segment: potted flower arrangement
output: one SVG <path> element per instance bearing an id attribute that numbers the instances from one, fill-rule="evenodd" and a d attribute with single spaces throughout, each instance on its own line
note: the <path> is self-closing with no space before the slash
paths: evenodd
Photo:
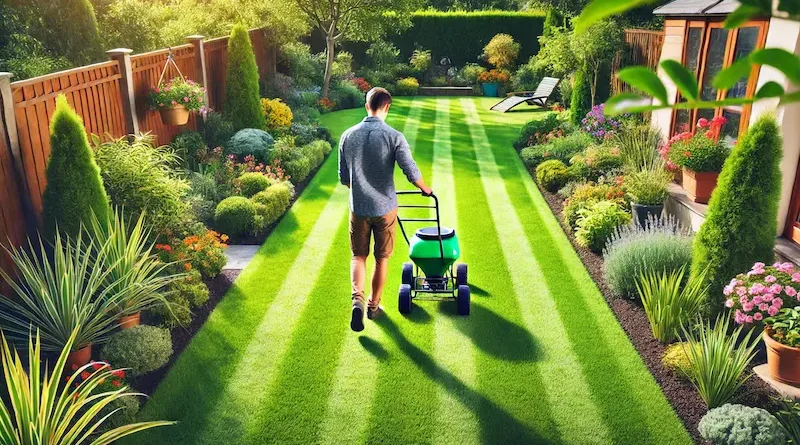
<path id="1" fill-rule="evenodd" d="M 775 315 L 765 319 L 766 328 L 763 334 L 763 338 L 767 349 L 767 360 L 770 373 L 773 378 L 784 383 L 795 385 L 800 385 L 800 306 L 783 308 Z"/>
<path id="2" fill-rule="evenodd" d="M 651 169 L 646 169 L 629 174 L 624 177 L 624 185 L 627 193 L 631 199 L 631 208 L 634 219 L 640 226 L 644 227 L 651 216 L 657 218 L 661 216 L 667 195 L 667 185 L 672 181 L 672 175 L 667 171 L 662 168 L 655 167 Z"/>
<path id="3" fill-rule="evenodd" d="M 687 132 L 676 135 L 669 142 L 665 150 L 667 154 L 667 159 L 682 169 L 683 186 L 693 200 L 698 203 L 707 203 L 716 184 L 719 173 L 729 153 L 729 148 L 719 141 L 720 131 L 727 121 L 724 117 L 718 116 L 711 121 L 701 118 L 697 124 L 697 129 L 694 134 Z"/>
<path id="4" fill-rule="evenodd" d="M 479 74 L 478 79 L 481 84 L 484 96 L 491 97 L 500 97 L 500 85 L 506 83 L 510 80 L 510 75 L 507 70 L 499 69 L 491 69 L 493 70 L 484 71 Z"/>
<path id="5" fill-rule="evenodd" d="M 167 82 L 161 83 L 155 88 L 151 90 L 148 96 L 148 103 L 152 109 L 159 111 L 162 121 L 166 125 L 185 125 L 188 121 L 190 112 L 201 112 L 205 109 L 204 102 L 204 96 L 205 88 L 190 80 L 187 80 L 180 77 L 177 77 Z"/>

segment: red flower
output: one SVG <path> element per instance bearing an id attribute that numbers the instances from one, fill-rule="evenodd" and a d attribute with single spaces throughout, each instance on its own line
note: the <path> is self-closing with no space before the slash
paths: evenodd
<path id="1" fill-rule="evenodd" d="M 85 371 L 83 371 L 80 376 L 83 380 L 87 380 L 90 376 L 89 372 Z"/>
<path id="2" fill-rule="evenodd" d="M 121 383 L 120 382 L 115 380 L 116 381 L 112 381 L 111 384 L 115 387 L 120 387 L 121 385 Z"/>
<path id="3" fill-rule="evenodd" d="M 104 367 L 104 364 L 96 362 L 92 362 L 92 368 L 93 366 L 94 370 L 98 370 Z"/>
<path id="4" fill-rule="evenodd" d="M 113 371 L 113 375 L 120 378 L 124 378 L 125 377 L 125 373 L 124 370 L 121 369 Z"/>
<path id="5" fill-rule="evenodd" d="M 700 118 L 697 123 L 697 126 L 701 128 L 705 128 L 709 126 L 709 121 L 705 118 Z"/>

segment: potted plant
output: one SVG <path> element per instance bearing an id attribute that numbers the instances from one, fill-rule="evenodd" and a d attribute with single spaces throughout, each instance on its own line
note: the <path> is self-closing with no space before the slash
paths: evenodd
<path id="1" fill-rule="evenodd" d="M 768 368 L 772 377 L 781 382 L 793 385 L 800 385 L 800 306 L 781 308 L 776 315 L 766 318 L 764 322 L 766 326 L 763 336 L 767 351 Z"/>
<path id="2" fill-rule="evenodd" d="M 670 140 L 668 150 L 668 158 L 676 165 L 681 167 L 683 187 L 694 201 L 698 203 L 707 203 L 715 187 L 719 173 L 729 153 L 729 148 L 719 141 L 720 130 L 728 120 L 723 117 L 719 116 L 710 121 L 702 118 L 698 121 L 695 133 L 682 133 L 677 135 Z"/>
<path id="3" fill-rule="evenodd" d="M 481 84 L 484 95 L 488 97 L 500 97 L 500 85 L 508 82 L 510 78 L 510 74 L 506 70 L 500 69 L 493 69 L 487 71 L 481 72 L 478 77 L 478 80 Z"/>
<path id="4" fill-rule="evenodd" d="M 651 216 L 657 218 L 661 216 L 667 195 L 667 185 L 672 181 L 672 175 L 660 166 L 635 172 L 625 176 L 624 181 L 624 185 L 627 193 L 631 199 L 631 208 L 634 219 L 640 226 L 644 227 Z"/>
<path id="5" fill-rule="evenodd" d="M 148 103 L 152 109 L 159 111 L 162 121 L 166 125 L 184 125 L 188 122 L 189 112 L 202 112 L 204 109 L 204 96 L 205 88 L 190 80 L 183 79 L 182 77 L 177 77 L 167 82 L 161 83 L 155 88 L 150 91 L 148 95 Z"/>

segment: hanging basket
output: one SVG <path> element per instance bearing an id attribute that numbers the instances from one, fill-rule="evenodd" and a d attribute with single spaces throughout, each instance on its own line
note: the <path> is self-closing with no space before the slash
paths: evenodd
<path id="1" fill-rule="evenodd" d="M 188 121 L 190 112 L 184 105 L 176 105 L 168 108 L 163 108 L 159 109 L 161 119 L 164 125 L 169 125 L 178 126 L 185 125 Z"/>

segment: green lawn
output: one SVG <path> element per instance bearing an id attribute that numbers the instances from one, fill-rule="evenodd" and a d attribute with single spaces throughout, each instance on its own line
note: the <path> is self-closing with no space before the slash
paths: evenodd
<path id="1" fill-rule="evenodd" d="M 388 123 L 405 133 L 421 170 L 442 201 L 443 224 L 457 228 L 473 291 L 471 316 L 458 317 L 452 302 L 420 302 L 408 318 L 398 314 L 396 292 L 400 279 L 400 265 L 407 258 L 405 242 L 399 235 L 384 303 L 388 315 L 357 334 L 349 331 L 349 250 L 347 216 L 347 189 L 337 183 L 337 155 L 332 155 L 189 345 L 143 410 L 142 418 L 178 420 L 180 424 L 136 435 L 128 444 L 431 443 L 687 444 L 692 441 L 595 286 L 510 144 L 522 123 L 545 113 L 536 111 L 501 114 L 487 111 L 493 100 L 481 98 L 418 98 L 396 100 Z M 363 109 L 326 114 L 322 121 L 337 135 L 361 119 Z M 400 189 L 405 187 L 402 175 L 395 175 Z"/>

